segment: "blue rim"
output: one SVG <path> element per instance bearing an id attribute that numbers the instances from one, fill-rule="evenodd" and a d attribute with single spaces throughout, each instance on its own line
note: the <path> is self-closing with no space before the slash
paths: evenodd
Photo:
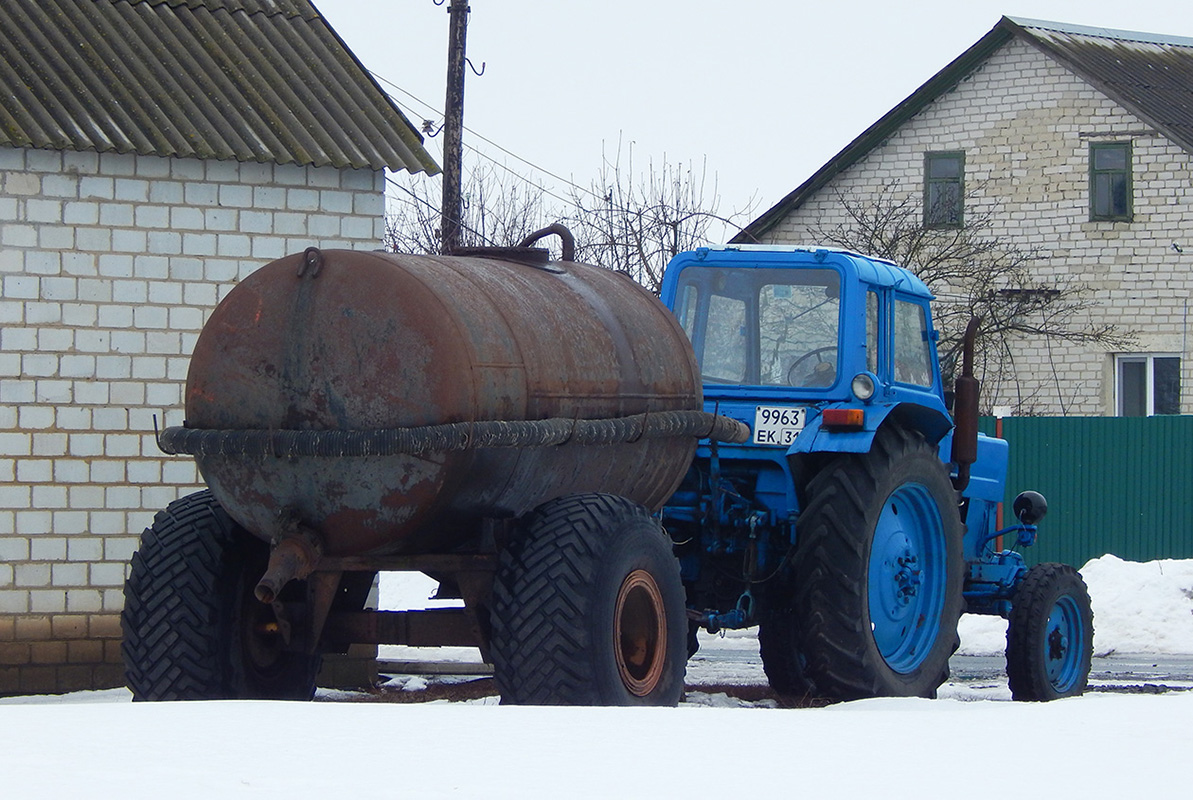
<path id="1" fill-rule="evenodd" d="M 880 653 L 891 670 L 904 674 L 912 672 L 924 662 L 937 640 L 948 584 L 943 522 L 937 505 L 927 488 L 920 484 L 909 483 L 899 486 L 885 501 L 876 526 L 871 548 L 868 579 L 868 605 L 873 637 Z"/>
<path id="2" fill-rule="evenodd" d="M 1043 633 L 1042 652 L 1044 656 L 1044 669 L 1050 684 L 1056 692 L 1062 694 L 1072 689 L 1082 679 L 1083 671 L 1081 666 L 1085 632 L 1079 606 L 1071 595 L 1063 595 L 1053 604 Z"/>

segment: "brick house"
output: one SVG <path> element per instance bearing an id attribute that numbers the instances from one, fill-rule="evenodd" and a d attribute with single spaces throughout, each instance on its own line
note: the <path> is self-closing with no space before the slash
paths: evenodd
<path id="1" fill-rule="evenodd" d="M 989 216 L 993 234 L 1021 249 L 1040 253 L 1032 271 L 1045 283 L 1076 279 L 1088 287 L 1095 305 L 1090 318 L 1135 335 L 1128 352 L 1107 352 L 1096 345 L 1022 338 L 1013 343 L 1010 371 L 985 380 L 986 402 L 1022 413 L 1137 416 L 1158 413 L 1193 413 L 1192 370 L 1188 342 L 1189 301 L 1193 281 L 1193 39 L 1098 29 L 1004 17 L 990 32 L 862 134 L 800 186 L 750 224 L 734 241 L 791 244 L 814 241 L 811 231 L 845 222 L 844 198 L 865 199 L 890 190 L 918 205 L 927 227 L 962 227 L 967 215 Z"/>
<path id="2" fill-rule="evenodd" d="M 157 452 L 153 426 L 180 424 L 183 384 L 193 343 L 210 310 L 238 280 L 268 261 L 309 246 L 375 249 L 383 233 L 385 170 L 438 171 L 407 121 L 307 0 L 6 0 L 0 7 L 0 469 L 0 694 L 120 686 L 119 622 L 126 565 L 154 511 L 197 487 L 198 477 L 191 459 L 170 459 Z"/>

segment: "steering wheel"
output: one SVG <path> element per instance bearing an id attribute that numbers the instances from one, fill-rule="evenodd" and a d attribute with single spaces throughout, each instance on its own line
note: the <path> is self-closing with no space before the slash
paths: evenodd
<path id="1" fill-rule="evenodd" d="M 831 385 L 836 378 L 835 367 L 837 346 L 833 345 L 814 349 L 796 359 L 789 368 L 786 377 L 788 385 L 802 387 L 826 387 Z M 800 369 L 801 365 L 816 357 L 816 361 L 806 373 Z M 831 358 L 824 357 L 828 352 L 833 354 Z"/>

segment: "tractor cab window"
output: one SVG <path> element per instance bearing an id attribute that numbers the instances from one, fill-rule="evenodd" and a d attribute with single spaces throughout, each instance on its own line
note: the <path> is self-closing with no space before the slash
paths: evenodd
<path id="1" fill-rule="evenodd" d="M 896 300 L 894 319 L 894 356 L 895 380 L 901 383 L 927 387 L 933 384 L 932 349 L 924 306 L 903 300 Z"/>
<path id="2" fill-rule="evenodd" d="M 876 291 L 868 291 L 866 298 L 866 369 L 875 375 L 879 374 L 879 348 L 881 340 L 879 322 L 879 297 Z"/>
<path id="3" fill-rule="evenodd" d="M 689 267 L 684 271 L 676 302 L 679 319 L 691 338 L 706 382 L 718 383 L 826 388 L 836 383 L 838 358 L 837 345 L 840 308 L 840 278 L 834 269 L 721 269 L 710 267 Z"/>
<path id="4" fill-rule="evenodd" d="M 742 299 L 713 293 L 710 298 L 702 370 L 707 377 L 717 382 L 728 383 L 743 383 L 746 376 L 748 353 L 748 343 L 746 325 L 746 302 Z"/>
<path id="5" fill-rule="evenodd" d="M 777 283 L 762 285 L 759 292 L 759 313 L 761 384 L 821 388 L 831 386 L 836 381 L 839 293 L 835 285 L 816 284 L 798 285 Z"/>
<path id="6" fill-rule="evenodd" d="M 683 287 L 676 305 L 676 316 L 690 340 L 693 336 L 699 299 L 698 288 L 694 285 L 688 284 Z"/>

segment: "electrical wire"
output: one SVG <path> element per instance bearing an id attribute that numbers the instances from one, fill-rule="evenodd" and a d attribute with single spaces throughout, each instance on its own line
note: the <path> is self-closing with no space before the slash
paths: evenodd
<path id="1" fill-rule="evenodd" d="M 596 193 L 524 158 L 468 127 L 464 125 L 464 130 L 481 140 L 534 170 L 550 177 L 575 190 L 589 195 L 594 198 L 599 198 Z M 503 163 L 474 147 L 464 142 L 465 148 L 501 167 L 516 177 L 538 188 L 547 194 L 565 203 L 570 203 L 570 200 L 546 189 L 540 184 L 536 184 Z M 436 116 L 443 117 L 443 112 L 390 80 L 374 72 L 370 72 L 376 80 L 389 86 L 415 101 Z M 413 114 L 417 110 L 396 100 L 394 102 L 404 107 Z"/>
<path id="2" fill-rule="evenodd" d="M 423 198 L 417 195 L 408 188 L 386 174 L 386 181 L 394 187 L 408 195 L 415 203 L 420 203 L 437 214 L 441 214 L 441 209 Z M 457 220 L 458 224 L 466 231 L 472 234 L 490 246 L 494 244 L 490 238 L 470 227 L 462 220 Z"/>
<path id="3" fill-rule="evenodd" d="M 572 205 L 574 201 L 547 188 L 541 183 L 535 182 L 512 168 L 508 164 L 498 160 L 481 150 L 465 142 L 461 142 L 462 147 L 467 150 L 497 167 L 507 172 L 518 180 L 523 182 L 543 193 L 567 205 Z M 412 113 L 416 110 L 396 100 L 394 102 L 402 109 Z M 597 197 L 593 192 L 565 181 L 570 186 L 576 186 L 577 190 L 588 194 L 592 196 Z M 542 170 L 545 174 L 554 175 L 546 170 Z"/>

